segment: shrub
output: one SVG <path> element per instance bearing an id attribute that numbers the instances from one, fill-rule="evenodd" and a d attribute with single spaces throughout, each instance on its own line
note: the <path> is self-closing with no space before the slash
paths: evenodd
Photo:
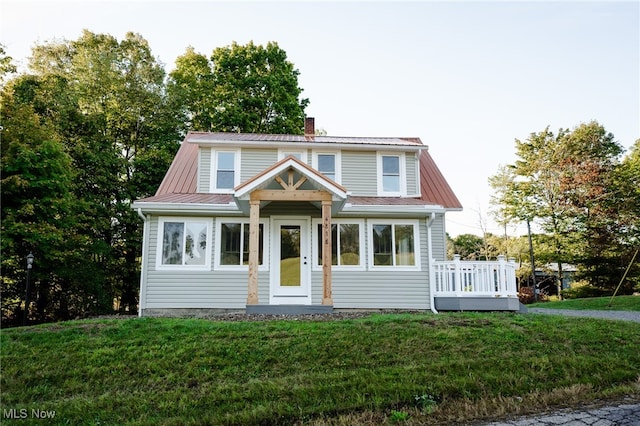
<path id="1" fill-rule="evenodd" d="M 562 296 L 567 299 L 574 299 L 585 298 L 600 297 L 604 296 L 611 295 L 611 291 L 606 290 L 591 285 L 586 281 L 575 281 L 571 286 L 571 288 L 565 289 L 561 292 Z"/>
<path id="2" fill-rule="evenodd" d="M 521 303 L 526 304 L 536 303 L 534 291 L 532 287 L 521 287 L 518 293 L 518 297 Z M 548 296 L 544 291 L 540 291 L 538 295 L 538 302 L 543 302 L 548 301 Z"/>

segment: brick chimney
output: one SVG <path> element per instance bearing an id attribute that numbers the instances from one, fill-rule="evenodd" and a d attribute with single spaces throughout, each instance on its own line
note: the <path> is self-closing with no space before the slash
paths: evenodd
<path id="1" fill-rule="evenodd" d="M 312 117 L 305 117 L 304 128 L 304 136 L 308 137 L 312 137 L 315 136 L 315 119 Z"/>

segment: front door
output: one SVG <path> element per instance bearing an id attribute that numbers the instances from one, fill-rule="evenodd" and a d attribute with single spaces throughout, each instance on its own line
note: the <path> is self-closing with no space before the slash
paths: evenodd
<path id="1" fill-rule="evenodd" d="M 302 219 L 276 219 L 274 224 L 272 268 L 271 285 L 271 304 L 310 304 L 310 268 L 311 264 L 309 234 L 309 221 Z"/>

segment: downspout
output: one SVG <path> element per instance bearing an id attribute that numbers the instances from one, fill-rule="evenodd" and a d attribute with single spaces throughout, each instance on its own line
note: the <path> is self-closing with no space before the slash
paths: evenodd
<path id="1" fill-rule="evenodd" d="M 141 257 L 140 291 L 139 294 L 139 311 L 138 316 L 142 317 L 143 310 L 146 306 L 146 280 L 148 263 L 147 258 L 149 234 L 149 218 L 142 213 L 142 209 L 138 207 L 137 212 L 139 216 L 144 222 L 143 229 L 143 241 Z"/>
<path id="2" fill-rule="evenodd" d="M 432 250 L 432 225 L 435 219 L 435 213 L 432 211 L 430 217 L 426 219 L 427 233 L 427 246 L 428 254 L 429 276 L 429 284 L 430 306 L 432 312 L 436 314 L 438 313 L 435 307 L 435 294 L 434 290 L 435 282 L 435 272 L 433 262 L 434 260 Z"/>

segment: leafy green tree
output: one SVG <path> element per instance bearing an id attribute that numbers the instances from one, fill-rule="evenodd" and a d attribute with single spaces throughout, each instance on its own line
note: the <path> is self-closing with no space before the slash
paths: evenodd
<path id="1" fill-rule="evenodd" d="M 7 75 L 11 74 L 16 72 L 16 67 L 13 63 L 11 57 L 7 55 L 4 46 L 0 43 L 0 83 L 3 83 Z"/>
<path id="2" fill-rule="evenodd" d="M 452 239 L 454 254 L 459 254 L 462 260 L 477 260 L 481 259 L 484 246 L 483 238 L 472 234 L 462 234 Z"/>
<path id="3" fill-rule="evenodd" d="M 304 110 L 309 103 L 308 99 L 300 98 L 302 90 L 298 85 L 299 72 L 287 58 L 286 52 L 273 42 L 268 43 L 266 47 L 250 42 L 244 46 L 234 42 L 231 46 L 215 48 L 210 61 L 190 48 L 176 62 L 176 68 L 170 75 L 168 86 L 172 99 L 172 104 L 178 106 L 185 116 L 191 130 L 209 131 L 290 134 L 301 134 L 304 120 Z"/>
<path id="4" fill-rule="evenodd" d="M 185 130 L 210 131 L 214 130 L 213 120 L 216 112 L 215 103 L 211 98 L 214 91 L 214 84 L 212 64 L 206 56 L 198 53 L 192 47 L 188 47 L 186 53 L 176 59 L 175 69 L 170 73 L 167 88 L 170 101 L 173 108 L 181 113 L 186 126 Z"/>
<path id="5" fill-rule="evenodd" d="M 111 303 L 116 300 L 122 310 L 136 311 L 139 276 L 139 258 L 142 238 L 139 218 L 129 207 L 132 200 L 154 194 L 177 149 L 183 123 L 167 102 L 164 69 L 153 56 L 147 42 L 138 34 L 128 33 L 121 42 L 111 36 L 84 31 L 77 40 L 47 43 L 34 47 L 30 65 L 31 75 L 21 76 L 14 88 L 15 98 L 26 105 L 30 105 L 38 116 L 50 123 L 72 160 L 72 168 L 76 173 L 72 183 L 72 192 L 77 197 L 76 230 L 86 244 L 71 253 L 82 257 L 83 267 L 73 269 L 88 276 L 83 291 L 97 295 Z M 86 307 L 84 314 L 106 310 L 103 303 Z"/>
<path id="6" fill-rule="evenodd" d="M 619 268 L 619 247 L 617 243 L 619 224 L 617 212 L 621 201 L 615 189 L 615 170 L 619 164 L 619 158 L 623 150 L 620 144 L 616 142 L 613 134 L 609 133 L 597 122 L 592 121 L 578 126 L 563 139 L 564 156 L 558 166 L 562 172 L 562 178 L 560 183 L 561 199 L 569 207 L 568 214 L 572 221 L 572 234 L 580 236 L 581 243 L 578 248 L 576 262 L 581 265 L 580 276 L 587 279 L 594 285 L 601 288 L 614 288 Z"/>
<path id="7" fill-rule="evenodd" d="M 64 297 L 56 297 L 70 289 L 69 284 L 72 280 L 67 271 L 58 267 L 69 262 L 68 250 L 73 249 L 75 220 L 73 213 L 75 202 L 71 189 L 75 174 L 71 165 L 72 161 L 54 130 L 35 113 L 32 107 L 15 101 L 11 84 L 0 94 L 0 110 L 2 115 L 1 174 L 2 202 L 2 238 L 0 243 L 2 252 L 2 321 L 10 324 L 21 317 L 25 292 L 25 256 L 32 251 L 36 259 L 33 277 L 34 289 L 41 297 L 36 298 L 37 315 L 41 320 L 51 315 L 52 308 L 49 302 Z M 33 309 L 28 316 L 34 318 Z"/>
<path id="8" fill-rule="evenodd" d="M 619 223 L 612 213 L 620 206 L 620 199 L 616 195 L 613 178 L 622 149 L 611 133 L 606 132 L 603 126 L 593 121 L 578 126 L 572 130 L 560 129 L 556 136 L 548 128 L 539 133 L 532 133 L 526 141 L 516 140 L 517 161 L 501 170 L 489 180 L 496 193 L 491 203 L 498 206 L 498 216 L 503 220 L 535 221 L 547 235 L 545 247 L 551 247 L 553 262 L 558 264 L 558 276 L 562 277 L 562 262 L 579 263 L 593 284 L 601 286 L 611 285 L 609 277 L 616 274 L 606 266 L 611 264 L 611 255 L 615 256 L 615 236 Z M 558 280 L 558 291 L 562 283 Z"/>
<path id="9" fill-rule="evenodd" d="M 640 139 L 638 139 L 614 173 L 614 185 L 619 202 L 614 216 L 618 223 L 617 245 L 620 256 L 619 266 L 626 268 L 630 263 L 636 250 L 640 249 Z M 640 263 L 637 259 L 630 267 L 623 291 L 629 292 L 640 291 Z"/>

